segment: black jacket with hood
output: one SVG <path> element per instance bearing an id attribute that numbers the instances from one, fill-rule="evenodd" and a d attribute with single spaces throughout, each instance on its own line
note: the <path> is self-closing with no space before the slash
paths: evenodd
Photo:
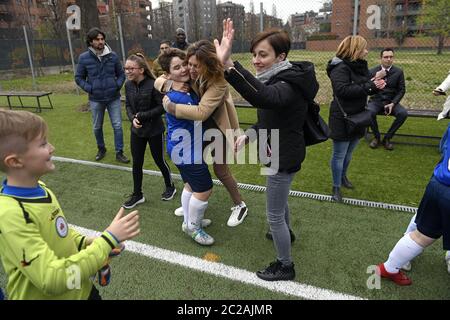
<path id="1" fill-rule="evenodd" d="M 313 64 L 309 62 L 291 62 L 292 67 L 282 71 L 270 78 L 267 82 L 263 83 L 257 79 L 237 62 L 235 62 L 235 67 L 226 72 L 226 80 L 253 106 L 258 108 L 257 113 L 258 121 L 254 126 L 255 130 L 264 129 L 279 129 L 279 172 L 293 173 L 299 171 L 306 154 L 303 128 L 308 107 L 308 102 L 313 100 L 319 88 L 316 78 Z"/>
<path id="2" fill-rule="evenodd" d="M 348 134 L 346 125 L 343 114 L 338 107 L 335 99 L 338 98 L 341 105 L 345 112 L 350 115 L 360 113 L 366 108 L 368 95 L 373 95 L 379 91 L 371 80 L 366 60 L 361 60 L 352 61 L 335 57 L 327 63 L 327 73 L 331 81 L 333 93 L 333 99 L 330 107 L 329 122 L 329 126 L 331 130 L 331 139 L 341 141 L 348 141 L 363 137 L 366 128 L 357 129 L 353 134 Z"/>

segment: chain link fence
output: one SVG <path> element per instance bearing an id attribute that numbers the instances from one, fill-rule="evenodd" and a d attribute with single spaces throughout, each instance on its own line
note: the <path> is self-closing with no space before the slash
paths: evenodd
<path id="1" fill-rule="evenodd" d="M 233 48 L 235 58 L 252 71 L 251 55 L 248 51 L 250 41 L 261 28 L 277 27 L 284 28 L 289 32 L 292 42 L 292 50 L 288 57 L 291 61 L 308 60 L 314 62 L 320 86 L 317 101 L 323 104 L 328 104 L 332 98 L 331 85 L 326 73 L 327 62 L 333 57 L 337 47 L 344 37 L 356 33 L 367 39 L 369 46 L 368 67 L 373 67 L 380 63 L 380 50 L 386 47 L 393 48 L 395 52 L 394 64 L 404 70 L 406 82 L 406 94 L 401 103 L 408 108 L 438 110 L 442 108 L 443 98 L 430 96 L 431 91 L 443 81 L 450 69 L 450 43 L 449 32 L 450 28 L 448 0 L 382 0 L 282 1 L 263 1 L 263 14 L 260 13 L 261 7 L 258 1 L 254 1 L 214 2 L 216 10 L 215 24 L 215 30 L 206 30 L 207 38 L 211 40 L 221 34 L 221 20 L 229 16 L 236 21 L 236 38 Z M 175 40 L 174 28 L 181 27 L 173 20 L 171 28 L 153 27 L 152 38 L 142 36 L 138 37 L 132 31 L 138 27 L 128 22 L 123 27 L 123 52 L 120 43 L 120 34 L 115 33 L 119 28 L 104 28 L 107 33 L 107 43 L 122 59 L 130 53 L 138 51 L 144 52 L 151 62 L 158 54 L 159 44 L 162 39 Z M 69 47 L 67 38 L 52 40 L 44 39 L 35 32 L 29 32 L 30 46 L 36 75 L 41 76 L 50 72 L 72 71 Z M 19 32 L 18 39 L 0 39 L 0 67 L 2 79 L 23 77 L 31 74 L 25 39 Z M 73 52 L 76 64 L 80 54 L 86 50 L 84 36 L 79 33 L 72 34 Z M 187 25 L 188 38 L 190 42 L 200 39 L 205 33 L 205 26 L 198 20 L 196 24 Z M 158 10 L 158 3 L 154 0 L 152 11 Z M 200 28 L 202 32 L 191 29 Z M 235 100 L 242 99 L 236 95 Z"/>

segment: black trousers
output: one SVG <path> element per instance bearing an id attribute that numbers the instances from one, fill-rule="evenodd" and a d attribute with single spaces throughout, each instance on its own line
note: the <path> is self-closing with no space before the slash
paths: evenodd
<path id="1" fill-rule="evenodd" d="M 173 185 L 170 169 L 164 158 L 163 151 L 164 153 L 164 133 L 148 138 L 142 138 L 131 132 L 130 139 L 130 143 L 133 163 L 132 167 L 134 188 L 134 193 L 138 194 L 142 193 L 143 167 L 145 152 L 148 143 L 153 159 L 163 175 L 166 187 L 169 187 Z"/>
<path id="2" fill-rule="evenodd" d="M 394 106 L 391 115 L 395 116 L 395 119 L 387 133 L 385 135 L 384 139 L 392 139 L 396 132 L 403 124 L 406 120 L 408 116 L 406 109 L 402 105 L 398 104 Z M 384 107 L 387 103 L 380 101 L 369 101 L 368 105 L 368 109 L 372 112 L 372 121 L 371 128 L 374 134 L 375 138 L 380 139 L 380 134 L 377 121 L 376 116 L 384 111 Z"/>

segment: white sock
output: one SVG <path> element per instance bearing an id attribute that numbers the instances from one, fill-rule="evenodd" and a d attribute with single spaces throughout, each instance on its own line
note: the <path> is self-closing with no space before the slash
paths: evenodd
<path id="1" fill-rule="evenodd" d="M 407 234 L 413 231 L 417 230 L 417 226 L 415 222 L 416 217 L 416 213 L 411 219 L 409 224 L 404 234 L 406 235 Z"/>
<path id="2" fill-rule="evenodd" d="M 195 198 L 195 196 L 192 196 L 189 203 L 189 220 L 188 229 L 191 231 L 196 230 L 201 228 L 201 223 L 205 212 L 208 206 L 208 202 L 202 201 Z"/>
<path id="3" fill-rule="evenodd" d="M 190 192 L 184 188 L 181 197 L 181 203 L 183 210 L 183 214 L 184 220 L 183 222 L 187 225 L 188 225 L 189 219 L 189 203 L 192 196 L 192 192 Z"/>
<path id="4" fill-rule="evenodd" d="M 389 255 L 388 260 L 384 264 L 386 271 L 390 273 L 396 273 L 400 270 L 403 265 L 412 260 L 423 252 L 424 248 L 411 239 L 410 234 L 405 234 L 397 243 Z"/>

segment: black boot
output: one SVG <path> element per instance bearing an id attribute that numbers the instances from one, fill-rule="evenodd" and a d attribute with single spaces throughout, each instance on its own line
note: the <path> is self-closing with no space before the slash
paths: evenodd
<path id="1" fill-rule="evenodd" d="M 344 188 L 352 189 L 354 188 L 353 184 L 348 180 L 347 176 L 343 176 L 342 179 L 342 186 L 346 187 Z"/>
<path id="2" fill-rule="evenodd" d="M 102 147 L 104 148 L 99 147 L 98 150 L 98 151 L 95 157 L 95 160 L 98 161 L 102 160 L 105 156 L 106 152 L 106 148 Z"/>
<path id="3" fill-rule="evenodd" d="M 342 197 L 340 189 L 340 187 L 333 187 L 332 195 L 332 199 L 336 202 L 342 202 Z"/>

